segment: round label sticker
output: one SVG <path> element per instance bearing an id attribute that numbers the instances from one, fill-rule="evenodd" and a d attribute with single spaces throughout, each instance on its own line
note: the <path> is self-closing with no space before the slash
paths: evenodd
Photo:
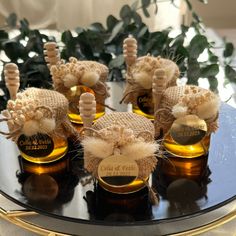
<path id="1" fill-rule="evenodd" d="M 134 160 L 130 160 L 130 158 L 126 156 L 122 155 L 113 155 L 101 161 L 98 167 L 98 174 L 99 178 L 105 182 L 106 184 L 114 186 L 122 186 L 127 185 L 131 183 L 137 178 L 139 171 L 138 165 L 137 164 Z"/>
<path id="2" fill-rule="evenodd" d="M 188 116 L 181 117 L 175 120 L 171 127 L 170 132 L 171 137 L 172 137 L 175 142 L 181 145 L 193 145 L 201 141 L 205 136 L 207 132 L 207 126 L 206 122 L 195 115 L 186 115 Z"/>
<path id="3" fill-rule="evenodd" d="M 154 105 L 151 91 L 150 93 L 146 93 L 137 97 L 137 105 L 140 110 L 145 113 L 149 115 L 153 115 L 154 111 Z"/>
<path id="4" fill-rule="evenodd" d="M 52 139 L 52 138 L 45 134 L 38 134 L 29 137 L 24 135 L 22 135 L 18 138 L 17 145 L 21 152 L 29 156 L 34 157 L 45 157 L 49 155 L 54 149 L 54 143 Z"/>

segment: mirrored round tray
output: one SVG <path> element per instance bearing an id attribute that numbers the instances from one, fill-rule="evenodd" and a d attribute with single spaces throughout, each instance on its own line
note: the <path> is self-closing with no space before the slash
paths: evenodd
<path id="1" fill-rule="evenodd" d="M 165 194 L 165 190 L 160 190 L 157 171 L 149 178 L 153 188 L 161 195 L 159 205 L 153 206 L 149 202 L 147 189 L 128 195 L 115 195 L 104 191 L 93 182 L 83 185 L 88 179 L 89 175 L 83 168 L 83 154 L 78 146 L 71 145 L 68 153 L 64 158 L 43 170 L 22 160 L 14 143 L 1 137 L 0 142 L 0 191 L 5 197 L 27 209 L 32 210 L 49 219 L 43 227 L 50 227 L 57 231 L 70 234 L 87 235 L 98 232 L 97 235 L 136 235 L 153 235 L 177 233 L 206 225 L 230 213 L 235 206 L 236 192 L 236 110 L 223 103 L 220 113 L 220 128 L 211 138 L 211 144 L 208 159 L 208 174 L 204 180 L 199 183 L 187 179 L 176 185 L 175 191 L 179 193 L 176 199 Z M 38 175 L 26 173 L 26 169 L 32 171 L 45 174 Z M 50 226 L 50 222 L 54 222 L 54 226 Z"/>

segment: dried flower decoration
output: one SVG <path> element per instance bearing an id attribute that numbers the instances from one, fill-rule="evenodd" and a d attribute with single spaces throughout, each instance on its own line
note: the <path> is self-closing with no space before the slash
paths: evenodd
<path id="1" fill-rule="evenodd" d="M 22 134 L 27 136 L 31 136 L 39 133 L 48 134 L 55 134 L 59 136 L 66 137 L 73 136 L 77 137 L 78 135 L 76 131 L 70 123 L 67 116 L 68 102 L 66 98 L 61 94 L 55 91 L 48 90 L 44 89 L 33 88 L 29 88 L 23 92 L 17 93 L 16 100 L 9 100 L 7 104 L 7 109 L 1 112 L 4 118 L 5 119 L 1 119 L 8 122 L 9 133 L 4 133 L 7 137 L 12 139 L 13 141 L 17 141 L 18 137 Z"/>
<path id="2" fill-rule="evenodd" d="M 206 121 L 208 133 L 215 132 L 218 127 L 218 113 L 220 104 L 220 100 L 218 96 L 212 92 L 208 90 L 192 85 L 187 85 L 183 86 L 175 86 L 171 87 L 164 91 L 164 92 L 160 98 L 160 101 L 158 105 L 155 110 L 155 120 L 156 136 L 159 136 L 161 130 L 163 130 L 164 134 L 169 130 L 171 126 L 175 119 L 189 115 L 196 115 L 201 119 Z"/>
<path id="3" fill-rule="evenodd" d="M 104 65 L 100 63 L 93 61 L 80 61 L 73 57 L 69 57 L 69 62 L 65 63 L 64 61 L 60 59 L 57 48 L 56 50 L 56 43 L 45 43 L 45 59 L 48 63 L 52 77 L 53 83 L 55 90 L 63 94 L 68 98 L 69 102 L 69 110 L 75 114 L 79 114 L 78 104 L 81 94 L 75 94 L 72 90 L 77 86 L 84 86 L 86 90 L 90 90 L 95 96 L 97 104 L 101 106 L 106 107 L 105 103 L 105 99 L 110 96 L 108 91 L 109 89 L 105 82 L 108 76 L 108 68 Z"/>
<path id="4" fill-rule="evenodd" d="M 90 134 L 85 136 L 81 143 L 84 148 L 85 167 L 95 178 L 99 178 L 98 173 L 99 165 L 105 160 L 113 157 L 114 156 L 119 157 L 122 164 L 123 157 L 125 157 L 124 162 L 127 160 L 135 162 L 138 167 L 138 173 L 137 178 L 142 180 L 144 184 L 148 186 L 152 200 L 157 204 L 157 197 L 148 184 L 146 180 L 153 170 L 154 170 L 157 163 L 156 153 L 159 149 L 159 145 L 154 140 L 154 126 L 150 120 L 142 116 L 137 115 L 133 113 L 123 112 L 113 112 L 98 119 L 89 130 L 90 130 Z"/>
<path id="5" fill-rule="evenodd" d="M 149 55 L 141 57 L 137 57 L 137 41 L 131 36 L 130 36 L 124 40 L 123 47 L 123 52 L 125 60 L 127 67 L 126 82 L 127 80 L 126 86 L 122 100 L 126 103 L 131 103 L 136 106 L 137 104 L 137 96 L 141 93 L 139 92 L 147 91 L 148 93 L 152 93 L 152 86 L 153 80 L 156 76 L 158 74 L 158 70 L 163 70 L 165 74 L 165 88 L 176 85 L 176 81 L 180 74 L 178 66 L 171 60 L 160 57 L 161 56 L 155 57 Z"/>

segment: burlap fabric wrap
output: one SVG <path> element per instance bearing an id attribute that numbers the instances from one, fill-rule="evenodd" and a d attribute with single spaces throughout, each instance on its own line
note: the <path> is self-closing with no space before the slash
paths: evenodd
<path id="1" fill-rule="evenodd" d="M 55 128 L 47 134 L 52 135 L 60 136 L 66 138 L 72 136 L 78 139 L 78 133 L 75 129 L 71 124 L 67 117 L 68 107 L 68 102 L 66 98 L 61 94 L 55 91 L 43 89 L 33 88 L 29 88 L 22 92 L 18 93 L 16 101 L 9 100 L 7 105 L 7 109 L 2 113 L 5 117 L 3 120 L 7 121 L 8 127 L 10 132 L 7 134 L 7 138 L 11 138 L 13 141 L 17 141 L 18 137 L 22 134 L 24 134 L 24 126 L 27 122 L 32 121 L 36 121 L 40 123 L 40 120 L 43 119 L 54 120 Z M 48 129 L 50 130 L 50 126 Z"/>
<path id="2" fill-rule="evenodd" d="M 152 143 L 154 142 L 154 127 L 151 121 L 146 118 L 132 113 L 124 112 L 115 112 L 106 115 L 97 120 L 92 127 L 96 132 L 92 134 L 96 137 L 100 137 L 96 135 L 96 133 L 106 129 L 115 124 L 116 125 L 122 127 L 128 128 L 132 130 L 136 140 L 141 139 L 145 142 Z M 139 168 L 139 174 L 138 178 L 143 179 L 147 178 L 154 169 L 157 163 L 157 160 L 153 153 L 153 155 L 142 159 L 136 160 Z M 98 177 L 97 172 L 98 166 L 102 159 L 96 157 L 91 155 L 90 153 L 85 151 L 84 155 L 85 163 L 85 167 L 94 177 Z"/>
<path id="3" fill-rule="evenodd" d="M 76 86 L 85 86 L 91 88 L 94 92 L 97 104 L 105 105 L 104 100 L 110 96 L 108 91 L 109 89 L 105 82 L 106 82 L 108 75 L 108 68 L 104 65 L 100 63 L 93 61 L 80 61 L 73 57 L 70 57 L 68 63 L 63 63 L 62 61 L 56 65 L 51 66 L 50 70 L 55 90 L 63 94 L 68 98 L 70 111 L 75 113 L 79 113 L 79 109 L 78 107 L 80 96 L 71 96 L 70 88 Z M 92 77 L 100 78 L 96 82 L 92 81 Z M 87 79 L 83 80 L 83 77 Z"/>
<path id="4" fill-rule="evenodd" d="M 147 56 L 139 57 L 134 64 L 131 65 L 128 69 L 126 76 L 126 85 L 124 93 L 121 102 L 134 104 L 132 105 L 137 106 L 137 98 L 139 95 L 146 94 L 151 94 L 152 90 L 151 86 L 155 71 L 158 69 L 162 69 L 165 70 L 167 77 L 166 86 L 168 87 L 177 85 L 176 84 L 176 80 L 179 76 L 179 70 L 175 63 L 170 60 L 159 57 L 155 57 L 151 56 Z M 142 85 L 137 78 L 137 76 L 149 81 L 148 83 L 150 84 L 149 89 L 145 89 Z M 172 73 L 171 75 L 170 70 L 171 70 L 173 74 Z"/>
<path id="5" fill-rule="evenodd" d="M 210 102 L 214 100 L 214 101 L 219 99 L 214 93 L 210 91 L 196 86 L 190 85 L 186 85 L 184 86 L 177 86 L 171 87 L 164 91 L 161 98 L 160 104 L 157 110 L 154 112 L 155 120 L 154 124 L 155 128 L 155 136 L 159 137 L 162 129 L 163 134 L 166 134 L 168 132 L 176 118 L 173 114 L 173 108 L 177 105 L 186 108 L 185 115 L 191 114 L 196 115 L 200 118 L 205 120 L 208 130 L 208 134 L 216 131 L 218 127 L 218 112 L 212 112 L 213 107 L 209 106 L 206 106 L 205 109 L 209 118 L 205 119 L 199 113 L 198 109 L 205 104 Z"/>

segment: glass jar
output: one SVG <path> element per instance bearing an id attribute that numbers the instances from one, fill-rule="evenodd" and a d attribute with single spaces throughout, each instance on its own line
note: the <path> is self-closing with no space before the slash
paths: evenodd
<path id="1" fill-rule="evenodd" d="M 17 144 L 20 151 L 21 156 L 28 161 L 34 163 L 41 164 L 54 162 L 60 159 L 67 153 L 68 147 L 68 143 L 67 139 L 59 136 L 54 136 L 56 135 L 51 136 L 44 134 L 38 134 L 28 137 L 29 136 L 21 135 L 18 139 Z"/>
<path id="2" fill-rule="evenodd" d="M 69 111 L 68 116 L 71 122 L 77 124 L 81 124 L 83 123 L 79 113 L 79 107 L 78 109 L 79 103 L 79 99 L 81 95 L 82 94 L 88 92 L 93 94 L 94 95 L 95 95 L 94 91 L 90 88 L 85 86 L 75 86 L 69 89 L 71 90 L 66 94 L 66 97 L 69 101 Z M 105 113 L 105 106 L 104 106 L 101 104 L 97 103 L 96 106 L 96 111 L 95 120 L 104 115 Z"/>
<path id="3" fill-rule="evenodd" d="M 141 115 L 151 120 L 154 120 L 154 105 L 152 96 L 152 92 L 148 93 L 149 92 L 142 92 L 144 93 L 140 93 L 137 97 L 137 100 L 136 105 L 133 105 L 133 113 L 135 113 L 139 115 Z"/>
<path id="4" fill-rule="evenodd" d="M 208 152 L 210 144 L 210 135 L 206 135 L 201 141 L 196 143 L 192 145 L 180 145 L 174 141 L 170 134 L 167 134 L 164 138 L 163 145 L 167 153 L 165 154 L 168 159 L 163 161 L 162 171 L 166 178 L 172 180 L 180 178 L 186 178 L 196 180 L 201 179 L 205 174 L 207 169 L 208 157 Z"/>
<path id="5" fill-rule="evenodd" d="M 192 145 L 183 145 L 176 143 L 173 139 L 170 134 L 167 134 L 164 138 L 163 145 L 166 151 L 176 156 L 184 158 L 193 158 L 198 157 L 204 155 L 206 155 L 208 152 L 210 144 L 210 135 L 206 135 L 201 141 L 196 143 Z"/>

